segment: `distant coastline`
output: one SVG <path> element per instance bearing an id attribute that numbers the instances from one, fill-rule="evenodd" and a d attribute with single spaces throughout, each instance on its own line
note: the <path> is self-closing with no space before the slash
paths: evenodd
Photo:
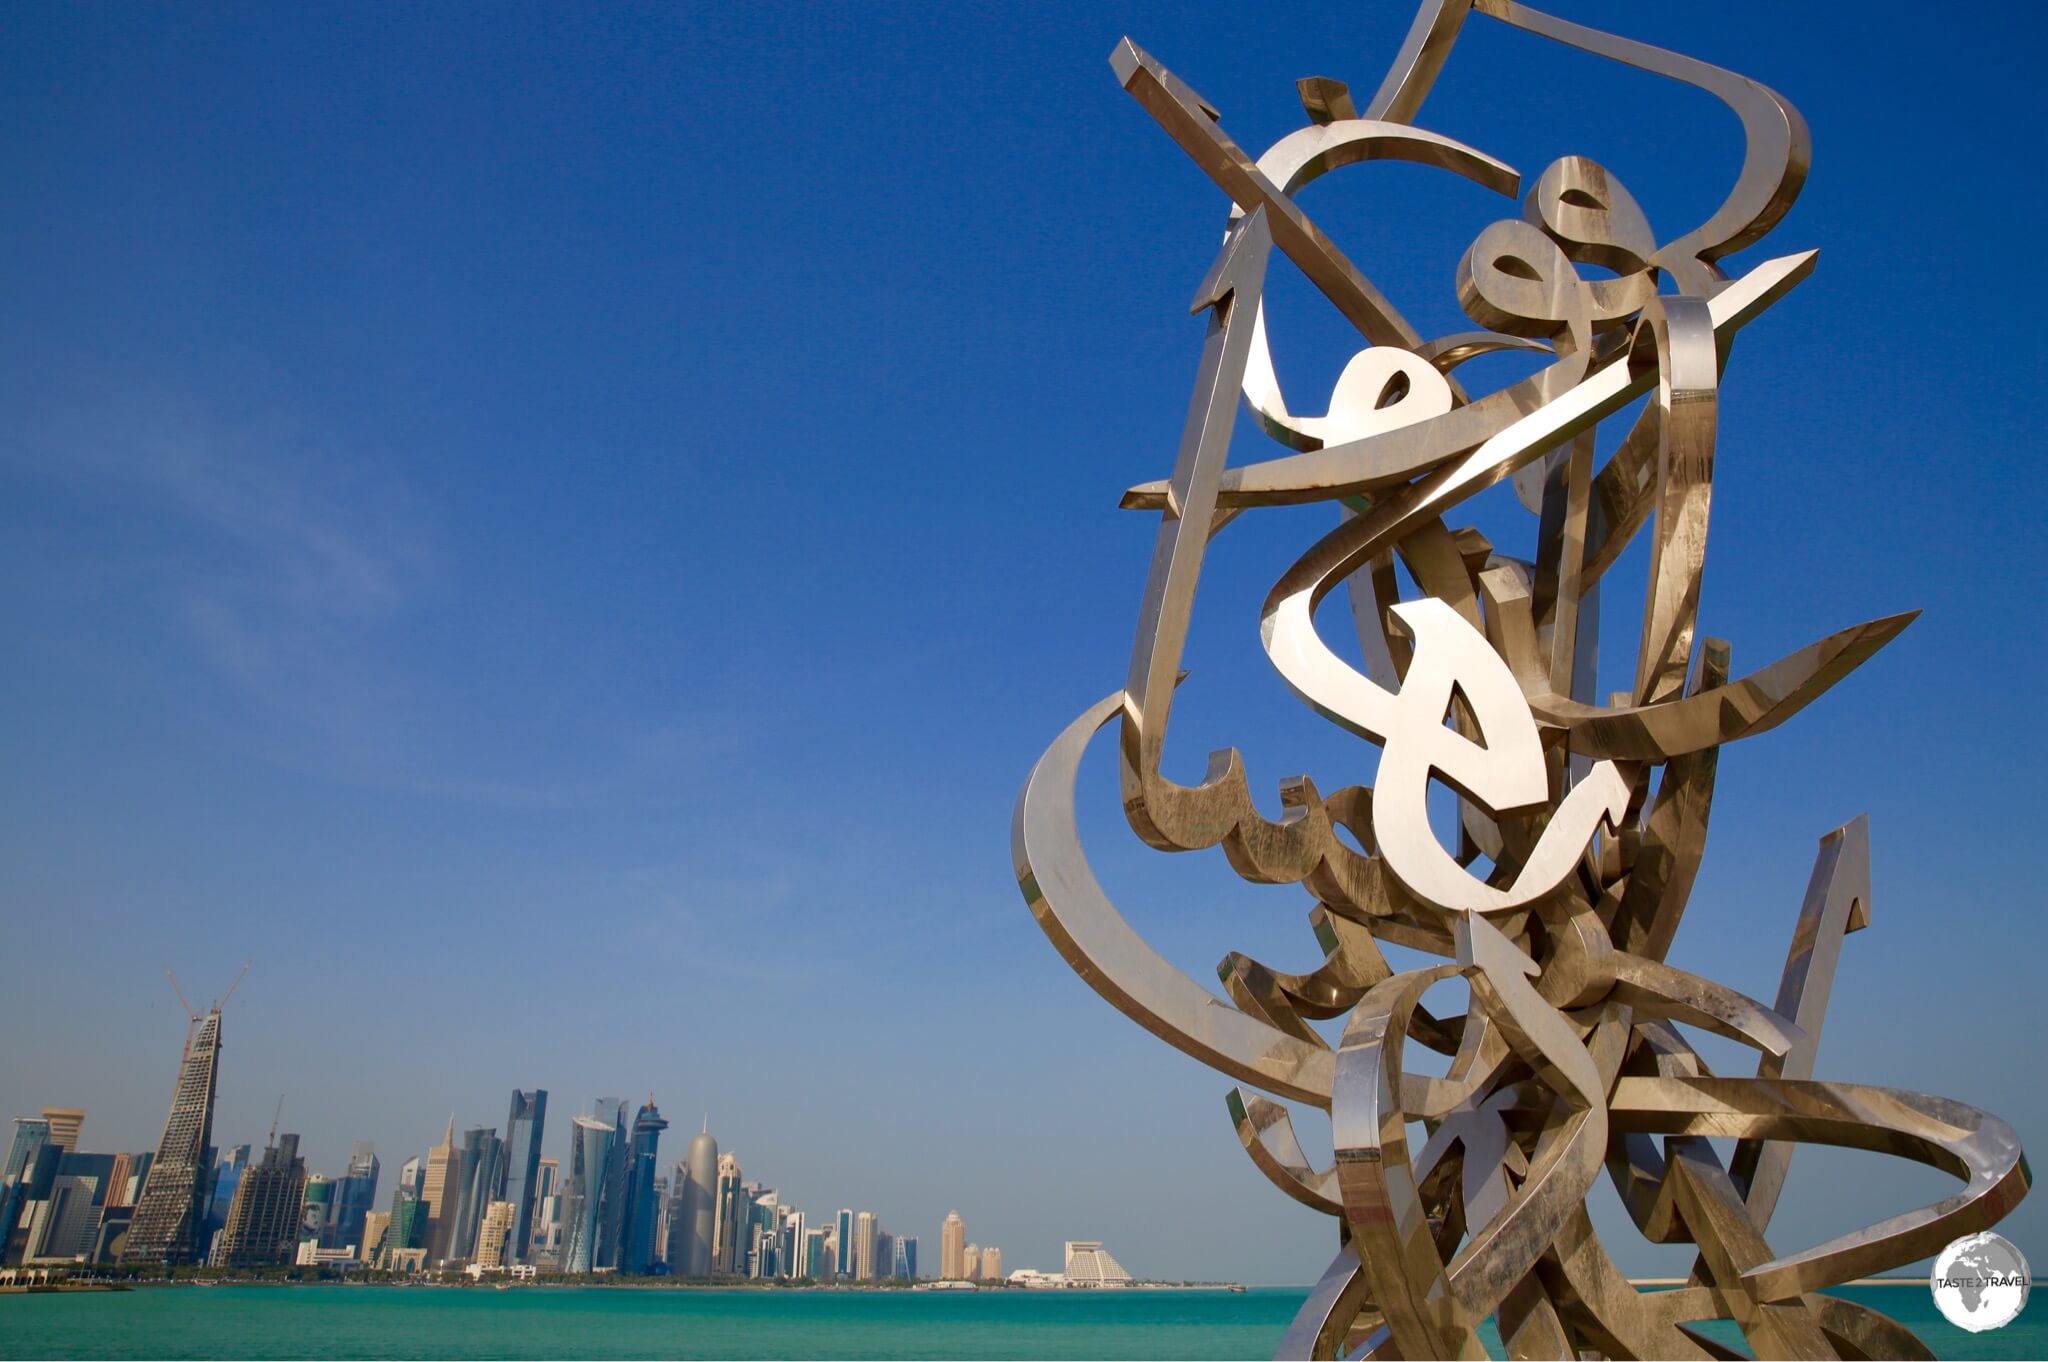
<path id="1" fill-rule="evenodd" d="M 619 1277 L 602 1274 L 514 1280 L 463 1275 L 368 1277 L 361 1274 L 292 1276 L 255 1274 L 116 1277 L 93 1274 L 83 1278 L 60 1277 L 44 1283 L 0 1285 L 0 1295 L 126 1291 L 146 1288 L 323 1286 L 479 1290 L 578 1290 L 807 1292 L 858 1294 L 963 1294 L 1076 1296 L 1085 1294 L 1178 1291 L 1243 1292 L 1245 1284 L 1229 1282 L 1135 1282 L 1112 1288 L 1029 1289 L 999 1282 L 938 1284 L 934 1281 L 893 1281 L 869 1283 L 791 1281 L 787 1279 Z M 1840 1284 L 1852 1287 L 1929 1287 L 1929 1277 L 1867 1277 Z M 1654 1289 L 1683 1287 L 1690 1279 L 1679 1277 L 1629 1277 L 1630 1286 Z"/>
<path id="2" fill-rule="evenodd" d="M 131 1290 L 179 1287 L 402 1287 L 411 1289 L 512 1290 L 592 1289 L 634 1291 L 664 1290 L 885 1294 L 1077 1296 L 1180 1291 L 1243 1292 L 1244 1284 L 1224 1281 L 1174 1282 L 1132 1282 L 1114 1287 L 1028 1288 L 1008 1282 L 948 1282 L 894 1279 L 869 1283 L 780 1279 L 718 1278 L 710 1279 L 602 1274 L 555 1275 L 525 1279 L 459 1274 L 420 1275 L 262 1272 L 240 1273 L 203 1270 L 172 1275 L 122 1275 L 97 1272 L 75 1276 L 53 1276 L 48 1282 L 0 1284 L 0 1294 Z"/>

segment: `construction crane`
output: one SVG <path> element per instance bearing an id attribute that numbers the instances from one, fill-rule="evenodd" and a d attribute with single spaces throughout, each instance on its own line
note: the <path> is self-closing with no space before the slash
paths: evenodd
<path id="1" fill-rule="evenodd" d="M 229 988 L 213 1005 L 213 1010 L 217 1011 L 224 1008 L 225 1004 L 239 985 L 253 962 L 246 959 Z"/>
<path id="2" fill-rule="evenodd" d="M 163 972 L 173 988 L 188 1018 L 188 1027 L 184 1045 L 183 1056 L 189 1056 L 192 1038 L 199 1021 L 199 1016 L 192 1008 L 176 979 L 175 975 L 168 965 L 163 965 Z"/>
<path id="3" fill-rule="evenodd" d="M 198 1015 L 192 1008 L 176 978 L 174 973 L 168 965 L 163 965 L 162 971 L 170 983 L 190 1021 L 196 1022 Z"/>
<path id="4" fill-rule="evenodd" d="M 202 1015 L 193 1009 L 177 980 L 175 974 L 168 965 L 163 965 L 162 971 L 173 988 L 190 1021 L 196 1023 Z M 245 976 L 253 961 L 245 960 L 228 989 L 210 1005 L 210 1011 L 218 1011 L 222 1009 Z"/>
<path id="5" fill-rule="evenodd" d="M 192 1037 L 203 1015 L 194 1010 L 170 967 L 166 964 L 162 968 L 188 1018 L 188 1027 L 185 1045 L 188 1053 Z M 238 986 L 253 962 L 246 960 L 226 992 L 210 1005 L 210 1011 L 217 1012 L 223 1007 Z"/>

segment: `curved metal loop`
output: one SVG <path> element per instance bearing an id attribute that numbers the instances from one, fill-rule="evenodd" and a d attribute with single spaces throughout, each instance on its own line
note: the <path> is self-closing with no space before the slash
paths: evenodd
<path id="1" fill-rule="evenodd" d="M 1651 263 L 1671 273 L 1683 292 L 1708 297 L 1726 280 L 1713 262 L 1760 239 L 1786 214 L 1802 186 L 1811 161 L 1811 137 L 1802 117 L 1784 97 L 1755 81 L 1696 59 L 1562 20 L 1510 0 L 1425 0 L 1398 57 L 1366 110 L 1367 117 L 1411 122 L 1448 57 L 1467 14 L 1474 9 L 1534 35 L 1700 88 L 1727 106 L 1740 118 L 1745 138 L 1744 163 L 1727 197 L 1703 224 L 1659 249 Z"/>
<path id="2" fill-rule="evenodd" d="M 1720 358 L 1708 304 L 1694 297 L 1657 298 L 1643 309 L 1628 361 L 1632 369 L 1654 368 L 1657 383 L 1658 449 L 1650 567 L 1635 688 L 1638 705 L 1670 698 L 1682 689 L 1689 665 L 1704 562 L 1711 495 Z"/>
<path id="3" fill-rule="evenodd" d="M 1775 1258 L 1744 1270 L 1741 1278 L 1760 1300 L 1777 1300 L 1844 1282 L 1935 1253 L 1952 1239 L 1993 1224 L 2024 1196 L 2031 1180 L 2015 1132 L 2004 1122 L 1970 1106 L 1922 1093 L 1866 1085 L 1783 1079 L 1720 1078 L 1702 1076 L 1622 1076 L 1608 1101 L 1612 1128 L 1619 1132 L 1813 1142 L 1890 1153 L 1949 1172 L 1966 1182 L 1963 1191 L 1792 1255 Z"/>
<path id="4" fill-rule="evenodd" d="M 1018 886 L 1039 925 L 1077 974 L 1115 1007 L 1164 1040 L 1223 1073 L 1283 1097 L 1327 1107 L 1333 1066 L 1330 1051 L 1307 1044 L 1222 1002 L 1157 954 L 1116 910 L 1092 874 L 1080 844 L 1073 812 L 1073 790 L 1081 756 L 1093 734 L 1120 714 L 1126 697 L 1117 691 L 1082 713 L 1045 751 L 1027 779 L 1012 816 L 1011 843 Z"/>

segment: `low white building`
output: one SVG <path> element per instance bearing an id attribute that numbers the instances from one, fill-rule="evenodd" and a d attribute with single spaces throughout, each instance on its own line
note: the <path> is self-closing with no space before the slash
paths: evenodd
<path id="1" fill-rule="evenodd" d="M 346 1271 L 360 1265 L 355 1245 L 331 1249 L 320 1248 L 316 1240 L 306 1239 L 298 1243 L 295 1260 L 297 1265 L 327 1267 Z"/>
<path id="2" fill-rule="evenodd" d="M 1011 1285 L 1032 1289 L 1058 1289 L 1066 1286 L 1066 1280 L 1063 1274 L 1041 1272 L 1030 1268 L 1020 1268 L 1009 1273 L 1006 1279 Z"/>

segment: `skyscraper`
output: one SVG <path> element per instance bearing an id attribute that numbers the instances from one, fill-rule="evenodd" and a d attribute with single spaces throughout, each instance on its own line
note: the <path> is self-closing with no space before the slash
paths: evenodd
<path id="1" fill-rule="evenodd" d="M 0 1179 L 11 1182 L 18 1178 L 26 1168 L 32 1167 L 38 1150 L 49 1141 L 50 1132 L 48 1122 L 39 1118 L 15 1118 L 13 1140 Z"/>
<path id="2" fill-rule="evenodd" d="M 429 1224 L 422 1195 L 424 1179 L 424 1160 L 415 1155 L 401 1165 L 380 1244 L 374 1241 L 364 1250 L 380 1250 L 375 1260 L 376 1266 L 391 1267 L 399 1261 L 398 1255 L 409 1250 L 424 1250 L 427 1242 Z"/>
<path id="3" fill-rule="evenodd" d="M 213 1158 L 211 1127 L 217 1087 L 218 1056 L 221 1044 L 221 1013 L 217 1005 L 189 1032 L 169 1113 L 132 1219 L 123 1254 L 123 1262 L 190 1263 L 201 1252 L 198 1237 L 204 1223 L 207 1180 Z"/>
<path id="4" fill-rule="evenodd" d="M 53 1141 L 39 1150 L 35 1178 L 37 1200 L 32 1208 L 24 1244 L 24 1260 L 71 1260 L 91 1253 L 96 1242 L 103 1208 L 103 1196 L 114 1155 L 69 1153 Z"/>
<path id="5" fill-rule="evenodd" d="M 422 1171 L 411 1178 L 402 1178 L 394 1192 L 392 1205 L 382 1242 L 381 1265 L 390 1266 L 397 1261 L 397 1255 L 409 1250 L 424 1251 L 429 1237 L 430 1222 L 421 1192 Z M 408 1162 L 407 1168 L 417 1168 L 419 1160 Z"/>
<path id="6" fill-rule="evenodd" d="M 530 1261 L 534 1214 L 541 1192 L 538 1185 L 547 1094 L 545 1090 L 513 1091 L 507 1120 L 505 1198 L 513 1203 L 513 1221 L 508 1234 L 507 1263 L 523 1264 Z"/>
<path id="7" fill-rule="evenodd" d="M 744 1270 L 743 1255 L 747 1246 L 744 1234 L 738 1223 L 741 1210 L 741 1167 L 735 1155 L 728 1153 L 718 1156 L 714 1189 L 714 1238 L 713 1271 L 720 1273 L 734 1273 Z"/>
<path id="8" fill-rule="evenodd" d="M 627 1173 L 630 1160 L 629 1139 L 626 1121 L 627 1102 L 619 1098 L 600 1098 L 594 1104 L 594 1118 L 614 1126 L 614 1135 L 608 1151 L 608 1162 L 603 1174 L 598 1227 L 592 1267 L 618 1268 L 623 1254 L 623 1238 L 627 1215 Z"/>
<path id="9" fill-rule="evenodd" d="M 708 1134 L 708 1115 L 702 1131 L 690 1141 L 685 1157 L 676 1170 L 677 1213 L 673 1219 L 669 1257 L 671 1271 L 685 1276 L 704 1277 L 712 1273 L 715 1215 L 719 1161 L 716 1140 Z"/>
<path id="10" fill-rule="evenodd" d="M 301 1242 L 310 1239 L 317 1245 L 323 1240 L 328 1230 L 334 1207 L 335 1182 L 323 1175 L 311 1174 L 304 1181 L 298 1238 Z"/>
<path id="11" fill-rule="evenodd" d="M 755 1237 L 761 1223 L 755 1210 L 758 1195 L 763 1189 L 757 1183 L 741 1180 L 729 1192 L 728 1201 L 734 1232 L 732 1259 L 732 1270 L 738 1274 L 751 1275 Z"/>
<path id="12" fill-rule="evenodd" d="M 124 1199 L 127 1206 L 133 1207 L 139 1199 L 142 1186 L 146 1180 L 148 1170 L 154 1158 L 154 1151 L 145 1151 L 131 1155 L 128 1182 Z M 124 1243 L 126 1229 L 124 1224 L 123 1231 Z"/>
<path id="13" fill-rule="evenodd" d="M 453 1116 L 451 1112 L 443 1142 L 429 1149 L 421 1193 L 429 1223 L 427 1247 L 429 1262 L 437 1262 L 447 1257 L 455 1226 L 456 1199 L 459 1188 L 458 1151 L 454 1141 Z"/>
<path id="14" fill-rule="evenodd" d="M 532 1248 L 533 1260 L 537 1265 L 544 1264 L 554 1270 L 561 1270 L 562 1215 L 565 1199 L 561 1192 L 557 1191 L 541 1199 L 537 1210 Z"/>
<path id="15" fill-rule="evenodd" d="M 606 1172 L 610 1164 L 616 1132 L 614 1124 L 589 1117 L 577 1117 L 571 1125 L 570 1170 L 564 1182 L 562 1217 L 562 1241 L 559 1253 L 560 1270 L 566 1273 L 588 1273 L 601 1264 L 597 1261 Z"/>
<path id="16" fill-rule="evenodd" d="M 106 1207 L 119 1207 L 128 1204 L 126 1190 L 131 1171 L 131 1156 L 126 1153 L 116 1153 L 110 1168 L 103 1201 Z"/>
<path id="17" fill-rule="evenodd" d="M 50 1142 L 55 1143 L 67 1153 L 74 1153 L 78 1151 L 79 1138 L 86 1112 L 82 1109 L 52 1108 L 44 1107 L 41 1116 L 48 1125 Z"/>
<path id="18" fill-rule="evenodd" d="M 805 1215 L 801 1211 L 791 1210 L 782 1218 L 778 1262 L 781 1276 L 799 1278 L 805 1276 L 804 1246 L 807 1231 Z"/>
<path id="19" fill-rule="evenodd" d="M 657 1265 L 667 1271 L 667 1251 L 671 1236 L 671 1216 L 676 1207 L 670 1193 L 670 1178 L 665 1175 L 658 1175 L 653 1182 L 653 1191 L 657 1209 L 651 1244 L 651 1250 Z"/>
<path id="20" fill-rule="evenodd" d="M 537 1263 L 544 1253 L 550 1256 L 551 1263 L 558 1266 L 558 1261 L 552 1257 L 559 1248 L 558 1236 L 562 1186 L 559 1174 L 559 1160 L 543 1157 L 539 1162 L 531 1224 L 522 1262 Z"/>
<path id="21" fill-rule="evenodd" d="M 877 1275 L 877 1252 L 880 1227 L 874 1212 L 862 1211 L 855 1216 L 854 1230 L 853 1276 L 858 1280 L 873 1280 Z"/>
<path id="22" fill-rule="evenodd" d="M 750 1218 L 746 1225 L 748 1244 L 743 1256 L 745 1277 L 756 1279 L 772 1275 L 772 1262 L 774 1254 L 772 1237 L 765 1237 L 760 1223 Z"/>
<path id="23" fill-rule="evenodd" d="M 253 1163 L 252 1145 L 242 1143 L 219 1157 L 208 1174 L 204 1204 L 206 1221 L 200 1244 L 202 1249 L 211 1244 L 213 1238 L 224 1226 L 235 1188 L 243 1171 Z"/>
<path id="24" fill-rule="evenodd" d="M 39 1118 L 15 1118 L 13 1138 L 5 1164 L 0 1166 L 0 1262 L 9 1261 L 9 1244 L 29 1197 L 25 1184 L 33 1174 L 42 1149 L 48 1145 L 48 1123 Z"/>
<path id="25" fill-rule="evenodd" d="M 826 1273 L 825 1242 L 829 1231 L 821 1228 L 813 1228 L 806 1231 L 801 1256 L 801 1265 L 796 1275 L 801 1278 L 820 1281 Z"/>
<path id="26" fill-rule="evenodd" d="M 949 1212 L 942 1225 L 940 1277 L 947 1280 L 958 1280 L 964 1278 L 964 1223 L 956 1212 Z"/>
<path id="27" fill-rule="evenodd" d="M 897 1263 L 894 1275 L 907 1280 L 915 1280 L 918 1274 L 918 1247 L 919 1241 L 917 1236 L 903 1236 L 898 1238 L 896 1246 Z"/>
<path id="28" fill-rule="evenodd" d="M 655 1187 L 657 1176 L 657 1147 L 660 1133 L 669 1127 L 650 1098 L 649 1102 L 639 1108 L 633 1123 L 627 1170 L 621 1256 L 616 1266 L 623 1272 L 642 1273 L 649 1271 L 656 1259 L 654 1233 L 658 1210 Z"/>
<path id="29" fill-rule="evenodd" d="M 473 1258 L 482 1218 L 492 1201 L 499 1199 L 503 1170 L 503 1142 L 498 1139 L 495 1128 L 478 1128 L 467 1130 L 456 1165 L 455 1226 L 445 1250 L 448 1259 L 467 1261 Z"/>
<path id="30" fill-rule="evenodd" d="M 880 1229 L 878 1220 L 875 1253 L 875 1270 L 873 1274 L 876 1278 L 886 1279 L 894 1275 L 893 1271 L 895 1263 L 895 1237 L 885 1229 Z"/>
<path id="31" fill-rule="evenodd" d="M 498 1200 L 492 1202 L 481 1219 L 474 1256 L 475 1263 L 485 1269 L 498 1269 L 506 1265 L 506 1252 L 515 1218 L 515 1207 L 510 1201 Z"/>
<path id="32" fill-rule="evenodd" d="M 998 1246 L 988 1246 L 981 1251 L 981 1275 L 984 1280 L 1002 1280 L 1002 1252 Z"/>
<path id="33" fill-rule="evenodd" d="M 380 1167 L 373 1145 L 367 1142 L 354 1142 L 347 1171 L 336 1183 L 334 1212 L 322 1247 L 341 1248 L 353 1244 L 366 1256 L 364 1220 L 375 1205 Z"/>
<path id="34" fill-rule="evenodd" d="M 965 1246 L 962 1255 L 961 1268 L 962 1280 L 979 1280 L 981 1273 L 980 1250 L 978 1245 L 971 1243 Z"/>
<path id="35" fill-rule="evenodd" d="M 355 1246 L 359 1261 L 368 1267 L 377 1265 L 391 1218 L 390 1212 L 372 1210 L 365 1213 L 360 1239 Z"/>
<path id="36" fill-rule="evenodd" d="M 836 1262 L 836 1276 L 848 1278 L 853 1277 L 853 1212 L 848 1208 L 840 1208 L 834 1222 Z"/>
<path id="37" fill-rule="evenodd" d="M 247 1268 L 294 1261 L 306 1179 L 303 1159 L 297 1155 L 298 1135 L 286 1133 L 265 1149 L 262 1160 L 242 1173 L 219 1242 L 217 1257 L 220 1266 Z"/>
<path id="38" fill-rule="evenodd" d="M 58 1180 L 60 1164 L 68 1157 L 59 1146 L 47 1142 L 36 1147 L 33 1158 L 23 1167 L 7 1190 L 4 1236 L 0 1236 L 0 1259 L 17 1263 L 35 1251 L 42 1236 L 37 1221 L 51 1210 L 49 1203 Z"/>

